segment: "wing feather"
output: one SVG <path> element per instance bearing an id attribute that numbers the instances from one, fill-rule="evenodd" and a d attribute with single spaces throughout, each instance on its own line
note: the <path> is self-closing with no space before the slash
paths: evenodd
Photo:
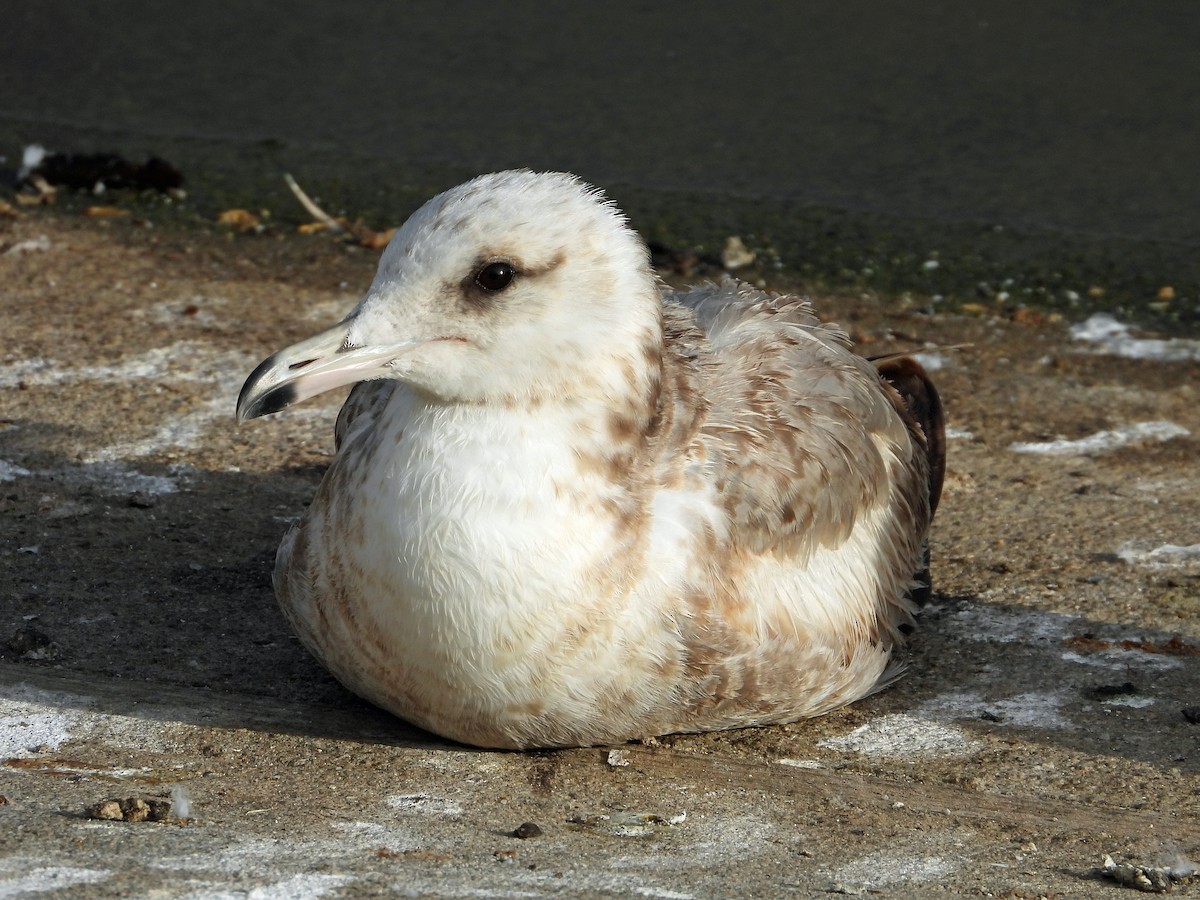
<path id="1" fill-rule="evenodd" d="M 850 351 L 844 331 L 817 320 L 808 302 L 800 297 L 767 295 L 739 283 L 705 286 L 669 299 L 665 307 L 669 348 L 685 342 L 690 349 L 670 366 L 687 383 L 687 394 L 708 399 L 691 435 L 677 435 L 665 455 L 679 454 L 688 440 L 700 444 L 710 478 L 721 494 L 736 540 L 749 552 L 786 551 L 804 558 L 817 546 L 832 548 L 844 543 L 863 514 L 903 494 L 915 508 L 908 526 L 923 534 L 928 523 L 929 466 L 915 421 L 891 388 L 885 389 L 874 365 Z"/>

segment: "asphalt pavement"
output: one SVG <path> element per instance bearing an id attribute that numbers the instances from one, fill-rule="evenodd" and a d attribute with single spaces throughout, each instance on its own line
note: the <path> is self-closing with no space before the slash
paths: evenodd
<path id="1" fill-rule="evenodd" d="M 1200 53 L 1200 11 L 1193 2 L 953 2 L 755 4 L 615 2 L 601 6 L 512 3 L 230 2 L 211 4 L 48 1 L 9 9 L 0 39 L 0 151 L 16 169 L 23 146 L 35 141 L 57 150 L 167 156 L 187 173 L 194 203 L 205 215 L 234 202 L 299 213 L 279 177 L 287 169 L 340 211 L 400 220 L 424 197 L 472 174 L 508 167 L 566 169 L 613 191 L 644 233 L 669 245 L 715 246 L 728 233 L 743 233 L 790 268 L 821 280 L 971 299 L 1004 291 L 1023 302 L 1064 305 L 1064 297 L 1095 295 L 1143 312 L 1167 296 L 1165 325 L 1194 326 L 1200 289 Z"/>

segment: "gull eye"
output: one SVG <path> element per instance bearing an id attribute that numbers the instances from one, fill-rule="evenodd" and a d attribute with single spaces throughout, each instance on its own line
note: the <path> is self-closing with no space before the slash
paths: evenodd
<path id="1" fill-rule="evenodd" d="M 480 288 L 489 292 L 497 292 L 505 289 L 513 280 L 517 274 L 515 269 L 509 262 L 497 261 L 484 266 L 475 274 L 474 283 Z"/>

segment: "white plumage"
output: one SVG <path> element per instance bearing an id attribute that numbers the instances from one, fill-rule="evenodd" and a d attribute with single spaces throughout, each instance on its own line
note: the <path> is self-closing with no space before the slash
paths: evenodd
<path id="1" fill-rule="evenodd" d="M 911 359 L 876 365 L 849 352 L 843 332 L 818 322 L 804 299 L 764 294 L 728 281 L 679 294 L 656 282 L 643 244 L 612 205 L 571 175 L 518 171 L 482 176 L 430 200 L 395 234 L 368 294 L 338 327 L 265 359 L 242 389 L 239 418 L 263 415 L 339 384 L 358 382 L 338 418 L 337 455 L 303 521 L 284 538 L 274 578 L 280 603 L 305 644 L 348 688 L 441 736 L 483 746 L 520 748 L 603 744 L 659 734 L 783 722 L 828 711 L 876 688 L 914 608 L 911 599 L 941 478 L 941 414 L 935 391 Z"/>

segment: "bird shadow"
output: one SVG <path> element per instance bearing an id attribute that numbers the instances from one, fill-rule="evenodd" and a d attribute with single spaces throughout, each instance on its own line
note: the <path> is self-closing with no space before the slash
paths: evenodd
<path id="1" fill-rule="evenodd" d="M 258 474 L 141 463 L 86 463 L 46 454 L 22 459 L 19 472 L 0 483 L 0 512 L 10 527 L 0 573 L 0 690 L 11 699 L 30 699 L 30 685 L 53 692 L 55 704 L 138 718 L 426 748 L 459 747 L 365 704 L 338 684 L 301 646 L 276 606 L 270 582 L 275 549 L 284 531 L 310 500 L 321 473 L 311 465 Z M 872 714 L 902 712 L 987 733 L 1013 733 L 1030 740 L 1194 770 L 1200 763 L 1184 750 L 1196 729 L 1183 712 L 1200 697 L 1200 658 L 1195 647 L 1165 632 L 962 595 L 937 594 L 924 611 L 907 655 L 907 674 L 894 686 L 863 705 Z"/>
<path id="2" fill-rule="evenodd" d="M 446 741 L 384 713 L 345 690 L 308 654 L 288 626 L 274 600 L 271 578 L 275 548 L 294 516 L 304 508 L 321 474 L 311 466 L 300 466 L 266 476 L 152 464 L 89 463 L 43 454 L 24 460 L 0 486 L 0 513 L 10 527 L 0 562 L 0 687 L 10 699 L 30 699 L 29 684 L 50 688 L 56 705 L 130 716 L 228 728 L 250 728 L 414 746 L 451 746 Z"/>

